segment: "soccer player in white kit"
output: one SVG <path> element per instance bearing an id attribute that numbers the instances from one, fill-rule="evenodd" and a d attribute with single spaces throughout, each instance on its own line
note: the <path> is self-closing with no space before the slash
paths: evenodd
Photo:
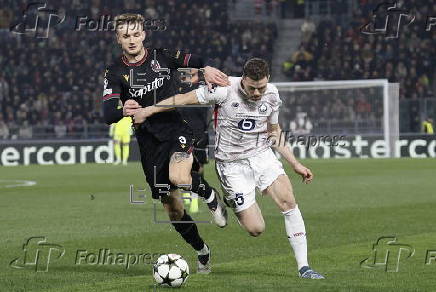
<path id="1" fill-rule="evenodd" d="M 242 77 L 229 77 L 231 86 L 211 88 L 203 87 L 184 94 L 180 94 L 162 101 L 156 105 L 140 109 L 134 115 L 134 123 L 141 123 L 148 117 L 158 112 L 170 110 L 172 106 L 190 104 L 216 104 L 216 129 L 215 150 L 216 168 L 222 187 L 225 192 L 225 200 L 228 206 L 233 209 L 241 226 L 251 235 L 257 237 L 265 231 L 265 223 L 259 207 L 255 199 L 255 193 L 256 189 L 272 198 L 284 216 L 286 233 L 295 256 L 300 277 L 312 279 L 323 279 L 324 277 L 309 267 L 307 256 L 307 243 L 305 226 L 302 216 L 295 199 L 291 183 L 280 162 L 273 153 L 272 148 L 279 152 L 282 156 L 293 168 L 296 173 L 302 176 L 305 183 L 311 183 L 313 176 L 311 170 L 298 162 L 291 151 L 280 138 L 281 130 L 278 121 L 279 110 L 281 102 L 277 88 L 269 82 L 269 66 L 265 60 L 258 58 L 252 58 L 244 65 Z"/>

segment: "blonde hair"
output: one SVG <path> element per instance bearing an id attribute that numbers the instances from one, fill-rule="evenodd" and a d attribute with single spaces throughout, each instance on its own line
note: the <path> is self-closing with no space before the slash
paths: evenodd
<path id="1" fill-rule="evenodd" d="M 118 15 L 117 15 L 114 20 L 115 20 L 115 29 L 117 30 L 119 26 L 126 24 L 129 25 L 132 23 L 133 23 L 142 27 L 143 29 L 143 25 L 145 21 L 144 17 L 140 14 L 126 13 Z"/>

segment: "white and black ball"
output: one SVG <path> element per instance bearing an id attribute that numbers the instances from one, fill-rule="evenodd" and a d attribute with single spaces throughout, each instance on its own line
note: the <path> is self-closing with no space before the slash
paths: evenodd
<path id="1" fill-rule="evenodd" d="M 153 266 L 153 276 L 157 284 L 161 286 L 175 287 L 179 287 L 183 285 L 186 281 L 189 275 L 189 267 L 186 261 L 182 256 L 175 254 L 167 254 L 165 255 L 161 255 Z"/>

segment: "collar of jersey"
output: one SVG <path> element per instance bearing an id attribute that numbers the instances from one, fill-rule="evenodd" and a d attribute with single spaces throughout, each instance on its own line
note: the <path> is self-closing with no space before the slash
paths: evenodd
<path id="1" fill-rule="evenodd" d="M 148 56 L 148 50 L 149 49 L 145 48 L 145 53 L 143 58 L 139 61 L 135 63 L 129 63 L 129 62 L 125 56 L 123 54 L 122 56 L 122 60 L 125 65 L 130 66 L 139 66 L 143 64 L 147 58 Z"/>

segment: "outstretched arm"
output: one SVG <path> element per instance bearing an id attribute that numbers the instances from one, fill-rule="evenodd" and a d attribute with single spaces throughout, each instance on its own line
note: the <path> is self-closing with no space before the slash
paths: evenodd
<path id="1" fill-rule="evenodd" d="M 144 122 L 146 118 L 154 114 L 172 109 L 176 106 L 191 104 L 220 104 L 226 100 L 228 92 L 228 87 L 214 87 L 211 89 L 205 86 L 197 89 L 184 94 L 178 94 L 172 97 L 166 99 L 156 104 L 156 105 L 134 110 L 134 123 L 139 124 Z"/>
<path id="2" fill-rule="evenodd" d="M 281 137 L 282 133 L 281 129 L 279 124 L 268 124 L 269 139 L 272 143 L 272 148 L 280 153 L 292 167 L 297 174 L 301 175 L 304 183 L 309 183 L 313 180 L 313 175 L 310 169 L 301 164 L 295 157 L 290 149 L 286 144 L 286 137 Z"/>
<path id="3" fill-rule="evenodd" d="M 174 109 L 175 105 L 176 106 L 191 104 L 198 104 L 199 102 L 197 97 L 196 90 L 193 90 L 189 92 L 184 94 L 178 94 L 161 101 L 155 105 L 142 108 L 136 110 L 134 114 L 133 119 L 135 124 L 139 124 L 144 122 L 146 118 L 151 116 L 157 113 Z"/>

